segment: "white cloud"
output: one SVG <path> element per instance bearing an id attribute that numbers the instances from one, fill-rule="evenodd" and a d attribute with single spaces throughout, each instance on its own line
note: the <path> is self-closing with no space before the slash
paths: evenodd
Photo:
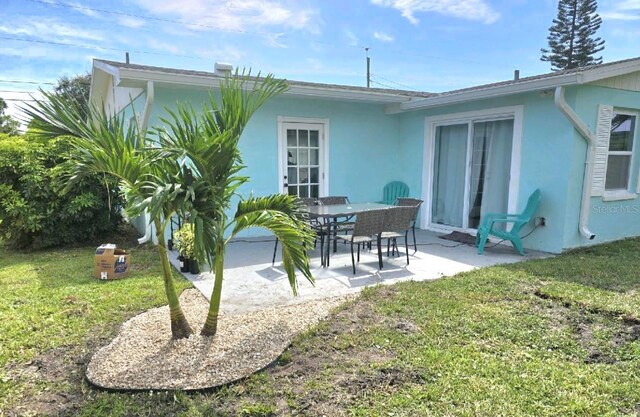
<path id="1" fill-rule="evenodd" d="M 78 2 L 65 2 L 70 6 L 71 6 L 78 12 L 90 17 L 95 17 L 93 18 L 101 17 L 99 13 Z"/>
<path id="2" fill-rule="evenodd" d="M 640 14 L 635 15 L 627 13 L 620 12 L 614 11 L 610 11 L 612 12 L 604 12 L 600 14 L 601 17 L 606 20 L 632 21 L 639 20 L 640 20 Z"/>
<path id="3" fill-rule="evenodd" d="M 269 27 L 278 27 L 306 31 L 313 34 L 319 33 L 321 24 L 318 10 L 302 7 L 296 2 L 289 0 L 285 3 L 275 0 L 232 0 L 228 2 L 223 2 L 216 0 L 135 0 L 139 5 L 155 15 L 171 16 L 171 18 L 190 23 L 193 30 L 208 31 L 221 30 L 225 31 L 254 32 L 256 28 Z"/>
<path id="4" fill-rule="evenodd" d="M 284 33 L 276 33 L 274 34 L 265 34 L 266 42 L 269 46 L 280 48 L 287 48 L 288 46 L 287 44 L 282 41 L 287 37 Z"/>
<path id="5" fill-rule="evenodd" d="M 43 59 L 56 61 L 60 62 L 61 61 L 78 62 L 80 55 L 61 48 L 50 48 L 45 45 L 29 45 L 21 47 L 0 47 L 0 56 L 11 56 L 24 59 Z"/>
<path id="6" fill-rule="evenodd" d="M 613 8 L 603 11 L 600 15 L 603 19 L 608 20 L 629 21 L 640 20 L 640 0 L 627 0 L 613 3 Z"/>
<path id="7" fill-rule="evenodd" d="M 10 25 L 0 25 L 0 32 L 9 34 L 30 36 L 50 40 L 55 37 L 58 40 L 79 39 L 84 40 L 99 41 L 104 39 L 104 36 L 98 32 L 68 25 L 55 19 L 43 18 L 36 18 L 34 17 L 23 23 L 13 23 Z"/>
<path id="8" fill-rule="evenodd" d="M 345 30 L 344 34 L 347 39 L 349 47 L 350 46 L 359 46 L 359 40 L 357 36 L 350 30 Z"/>
<path id="9" fill-rule="evenodd" d="M 373 33 L 374 38 L 383 42 L 393 42 L 394 40 L 394 38 L 390 35 L 384 32 L 379 32 L 377 31 Z"/>
<path id="10" fill-rule="evenodd" d="M 123 26 L 136 29 L 144 26 L 146 23 L 143 19 L 127 16 L 119 16 L 117 22 L 122 26 Z"/>
<path id="11" fill-rule="evenodd" d="M 388 7 L 396 9 L 408 20 L 413 24 L 419 24 L 419 19 L 415 17 L 415 13 L 421 13 L 432 12 L 464 19 L 478 21 L 488 24 L 496 22 L 501 15 L 496 11 L 483 0 L 370 0 L 374 4 L 383 7 Z"/>

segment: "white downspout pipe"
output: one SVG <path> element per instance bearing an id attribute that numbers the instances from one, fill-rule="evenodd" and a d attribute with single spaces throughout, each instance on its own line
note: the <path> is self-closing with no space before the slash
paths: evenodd
<path id="1" fill-rule="evenodd" d="M 582 192 L 581 209 L 580 213 L 579 228 L 580 233 L 589 240 L 593 240 L 596 236 L 588 227 L 590 211 L 591 195 L 593 175 L 594 159 L 597 140 L 595 135 L 568 104 L 565 99 L 565 87 L 559 86 L 555 88 L 554 103 L 585 140 L 588 146 L 585 164 Z"/>
<path id="2" fill-rule="evenodd" d="M 148 81 L 147 84 L 145 105 L 142 120 L 139 126 L 139 132 L 146 132 L 148 125 L 150 115 L 154 100 L 154 84 L 152 81 Z M 153 236 L 153 232 L 148 213 L 147 214 L 146 210 L 143 216 L 146 227 L 144 236 L 138 239 L 138 243 L 141 244 L 151 241 Z"/>

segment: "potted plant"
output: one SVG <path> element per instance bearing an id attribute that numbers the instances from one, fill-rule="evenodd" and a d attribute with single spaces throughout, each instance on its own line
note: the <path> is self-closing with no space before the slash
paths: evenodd
<path id="1" fill-rule="evenodd" d="M 197 274 L 200 272 L 198 263 L 195 257 L 194 236 L 193 225 L 190 223 L 186 223 L 174 234 L 174 245 L 179 252 L 180 268 L 180 272 L 190 272 L 193 274 Z"/>

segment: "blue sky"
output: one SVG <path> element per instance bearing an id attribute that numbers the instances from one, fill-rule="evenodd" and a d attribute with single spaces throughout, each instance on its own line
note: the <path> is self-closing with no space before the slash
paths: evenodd
<path id="1" fill-rule="evenodd" d="M 436 92 L 512 78 L 514 69 L 520 69 L 523 76 L 549 72 L 549 64 L 538 60 L 558 3 L 554 0 L 205 0 L 0 0 L 0 97 L 11 99 L 11 114 L 16 114 L 17 99 L 28 98 L 26 92 L 41 87 L 46 89 L 62 75 L 72 76 L 90 70 L 93 57 L 124 61 L 124 51 L 129 51 L 133 63 L 212 71 L 216 61 L 273 73 L 279 77 L 298 80 L 356 85 L 365 85 L 365 47 L 370 47 L 373 87 L 391 87 Z M 600 0 L 598 10 L 604 21 L 599 35 L 607 41 L 603 57 L 608 61 L 640 56 L 640 0 Z M 6 81 L 28 81 L 41 84 L 11 83 Z"/>

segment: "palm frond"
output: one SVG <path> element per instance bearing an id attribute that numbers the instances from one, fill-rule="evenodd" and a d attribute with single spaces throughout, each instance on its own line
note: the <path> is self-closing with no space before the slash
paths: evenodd
<path id="1" fill-rule="evenodd" d="M 293 293 L 297 294 L 296 270 L 300 271 L 310 282 L 315 283 L 310 270 L 310 260 L 307 252 L 313 245 L 316 235 L 305 220 L 306 216 L 303 210 L 293 197 L 279 195 L 270 197 L 252 198 L 240 202 L 234 221 L 234 226 L 230 238 L 234 237 L 240 232 L 249 228 L 256 227 L 264 228 L 272 232 L 280 240 L 282 247 L 283 265 L 287 274 Z"/>

